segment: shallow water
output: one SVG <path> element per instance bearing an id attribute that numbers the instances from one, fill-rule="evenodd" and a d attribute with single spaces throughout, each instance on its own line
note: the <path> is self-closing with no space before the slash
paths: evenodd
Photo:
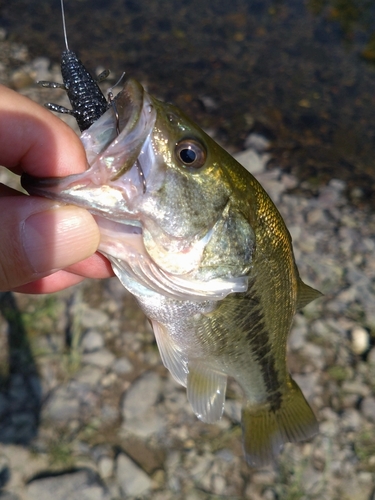
<path id="1" fill-rule="evenodd" d="M 148 0 L 68 0 L 65 5 L 70 48 L 78 53 L 85 65 L 94 70 L 99 66 L 111 69 L 114 79 L 124 71 L 142 81 L 151 92 L 180 106 L 225 145 L 237 149 L 243 148 L 249 132 L 261 132 L 271 139 L 275 161 L 313 186 L 338 178 L 345 180 L 357 203 L 371 201 L 375 186 L 374 158 L 375 154 L 375 43 L 371 37 L 375 30 L 374 2 L 340 2 L 340 9 L 333 7 L 333 1 L 313 0 L 309 2 L 258 0 L 169 0 L 164 2 Z M 59 1 L 13 0 L 0 8 L 0 27 L 7 29 L 8 37 L 26 44 L 32 57 L 47 56 L 57 62 L 64 46 Z"/>

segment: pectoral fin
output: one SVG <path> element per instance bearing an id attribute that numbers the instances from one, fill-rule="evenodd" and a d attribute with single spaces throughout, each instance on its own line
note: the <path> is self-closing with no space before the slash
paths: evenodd
<path id="1" fill-rule="evenodd" d="M 188 367 L 189 371 L 187 383 L 187 397 L 194 411 L 199 419 L 207 423 L 213 423 L 221 418 L 224 409 L 227 375 L 214 370 L 202 361 L 189 361 Z"/>
<path id="2" fill-rule="evenodd" d="M 156 321 L 152 321 L 152 324 L 156 340 L 163 363 L 170 372 L 177 382 L 186 387 L 188 370 L 187 365 L 187 357 L 178 348 L 173 341 L 163 325 Z"/>
<path id="3" fill-rule="evenodd" d="M 307 439 L 311 437 L 318 432 L 318 424 L 314 415 L 297 384 L 291 378 L 288 383 L 288 389 L 283 397 L 281 407 L 277 410 L 273 412 L 268 403 L 254 406 L 248 403 L 242 410 L 242 424 L 244 443 L 244 448 L 246 459 L 249 465 L 256 467 L 264 466 L 273 461 L 279 453 L 282 445 L 287 442 L 296 442 Z"/>

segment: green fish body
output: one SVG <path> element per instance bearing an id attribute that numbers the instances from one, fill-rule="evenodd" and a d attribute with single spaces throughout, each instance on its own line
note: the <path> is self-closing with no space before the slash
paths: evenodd
<path id="1" fill-rule="evenodd" d="M 314 415 L 298 386 L 289 375 L 286 363 L 286 342 L 296 310 L 321 295 L 301 281 L 294 259 L 291 238 L 282 218 L 272 201 L 255 178 L 179 110 L 148 95 L 137 82 L 130 79 L 115 100 L 116 112 L 120 118 L 117 124 L 112 107 L 81 136 L 90 166 L 85 173 L 58 179 L 24 179 L 24 184 L 30 193 L 49 197 L 86 208 L 94 214 L 101 231 L 100 251 L 109 258 L 116 274 L 127 289 L 135 295 L 152 325 L 163 362 L 177 381 L 187 387 L 187 397 L 198 418 L 211 424 L 221 418 L 224 407 L 227 376 L 235 377 L 244 392 L 242 423 L 246 459 L 251 466 L 265 465 L 276 457 L 283 443 L 307 439 L 317 432 L 318 426 Z"/>

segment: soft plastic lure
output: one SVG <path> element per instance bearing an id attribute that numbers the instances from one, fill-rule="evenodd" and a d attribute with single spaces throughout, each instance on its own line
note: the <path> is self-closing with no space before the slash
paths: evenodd
<path id="1" fill-rule="evenodd" d="M 106 98 L 103 94 L 98 84 L 106 78 L 109 74 L 108 69 L 101 73 L 97 78 L 93 78 L 74 52 L 69 49 L 67 37 L 63 0 L 61 0 L 61 5 L 64 37 L 66 49 L 62 52 L 61 61 L 61 70 L 63 83 L 44 81 L 37 82 L 42 86 L 49 88 L 61 88 L 66 91 L 72 107 L 72 109 L 53 103 L 46 103 L 45 106 L 52 111 L 72 115 L 76 120 L 81 131 L 88 129 L 91 125 L 103 115 L 110 105 Z"/>

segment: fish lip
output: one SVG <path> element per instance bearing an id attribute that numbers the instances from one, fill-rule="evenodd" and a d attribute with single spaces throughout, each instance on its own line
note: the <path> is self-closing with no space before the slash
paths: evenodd
<path id="1" fill-rule="evenodd" d="M 88 171 L 63 177 L 37 178 L 25 173 L 21 177 L 21 184 L 29 194 L 53 199 L 85 208 L 94 214 L 104 216 L 120 222 L 120 218 L 110 216 L 110 212 L 104 204 L 100 205 L 99 196 L 100 188 L 109 187 L 112 196 L 111 200 L 117 208 L 122 204 L 123 208 L 121 219 L 126 211 L 127 199 L 126 189 L 122 190 L 114 187 L 115 181 L 123 176 L 127 178 L 127 184 L 138 180 L 137 176 L 126 175 L 132 170 L 145 143 L 154 125 L 156 114 L 150 97 L 136 80 L 130 79 L 124 84 L 123 90 L 112 100 L 109 110 L 81 135 L 81 140 L 84 145 L 89 165 Z M 93 198 L 83 196 L 85 190 L 97 191 L 97 196 Z M 113 158 L 118 161 L 110 163 Z M 144 185 L 140 190 L 144 192 Z"/>

